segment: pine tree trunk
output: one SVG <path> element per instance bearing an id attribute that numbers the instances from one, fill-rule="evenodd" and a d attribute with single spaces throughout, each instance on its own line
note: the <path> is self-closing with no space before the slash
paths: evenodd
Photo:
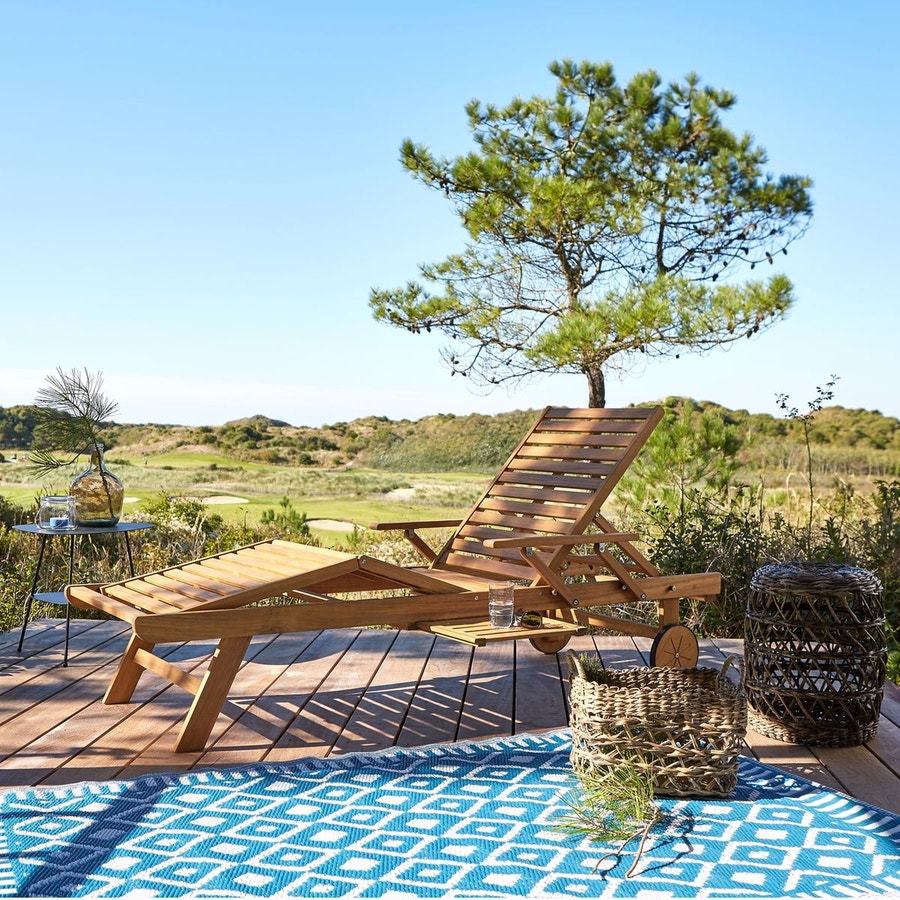
<path id="1" fill-rule="evenodd" d="M 589 399 L 588 404 L 590 408 L 604 408 L 606 404 L 605 377 L 602 368 L 598 367 L 593 369 L 589 369 L 584 372 L 588 380 L 589 394 Z"/>

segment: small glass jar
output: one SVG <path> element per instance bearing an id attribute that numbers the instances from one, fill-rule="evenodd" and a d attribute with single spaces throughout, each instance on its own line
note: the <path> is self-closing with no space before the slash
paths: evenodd
<path id="1" fill-rule="evenodd" d="M 36 520 L 36 524 L 43 529 L 55 531 L 70 531 L 76 527 L 74 498 L 70 495 L 49 495 L 41 497 Z"/>

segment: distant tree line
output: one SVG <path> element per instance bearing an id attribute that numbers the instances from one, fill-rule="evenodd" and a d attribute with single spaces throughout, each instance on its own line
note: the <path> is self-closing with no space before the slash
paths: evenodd
<path id="1" fill-rule="evenodd" d="M 413 421 L 374 416 L 318 427 L 295 426 L 259 415 L 214 426 L 142 425 L 112 424 L 104 428 L 106 448 L 153 447 L 203 446 L 236 459 L 291 466 L 334 466 L 348 463 L 392 471 L 496 471 L 537 415 L 535 410 L 518 410 L 492 416 L 439 414 Z M 889 476 L 900 474 L 900 420 L 873 411 L 830 406 L 820 410 L 808 437 L 818 448 L 815 461 L 821 472 Z M 742 464 L 751 468 L 793 468 L 797 445 L 803 442 L 802 424 L 796 420 L 730 409 L 714 403 L 671 397 L 660 402 L 670 411 L 691 405 L 697 415 L 708 414 L 727 426 Z M 0 450 L 31 450 L 36 420 L 33 406 L 0 407 Z"/>
<path id="2" fill-rule="evenodd" d="M 0 407 L 0 448 L 9 449 L 28 449 L 32 446 L 34 429 L 36 424 L 36 412 L 33 406 L 14 406 L 7 408 Z"/>

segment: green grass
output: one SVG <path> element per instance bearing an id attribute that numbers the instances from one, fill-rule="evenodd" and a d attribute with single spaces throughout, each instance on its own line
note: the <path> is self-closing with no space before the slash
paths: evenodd
<path id="1" fill-rule="evenodd" d="M 2 486 L 0 489 L 0 495 L 12 502 L 18 505 L 26 507 L 32 504 L 37 496 L 43 494 L 52 493 L 49 491 L 44 491 L 37 488 L 30 487 L 26 488 Z M 68 492 L 63 489 L 62 493 Z"/>
<path id="2" fill-rule="evenodd" d="M 210 503 L 209 509 L 229 523 L 258 524 L 265 510 L 278 510 L 284 497 L 288 498 L 293 509 L 311 519 L 332 519 L 366 527 L 376 522 L 455 518 L 469 509 L 490 478 L 469 473 L 411 474 L 352 468 L 334 470 L 280 466 L 240 461 L 215 452 L 170 453 L 147 457 L 117 457 L 112 453 L 108 459 L 108 468 L 124 482 L 126 500 L 124 516 L 139 517 L 142 504 L 158 498 L 160 493 L 195 498 L 240 497 L 241 503 Z M 0 464 L 0 496 L 29 509 L 41 494 L 67 492 L 70 479 L 82 469 L 78 464 L 38 483 L 29 472 L 26 463 Z M 347 533 L 319 528 L 312 522 L 311 531 L 324 545 L 339 546 L 347 540 Z"/>
<path id="3" fill-rule="evenodd" d="M 269 470 L 279 468 L 272 465 L 242 460 L 238 461 L 221 453 L 202 451 L 204 452 L 180 453 L 175 452 L 156 455 L 149 457 L 117 457 L 127 461 L 130 466 L 154 469 L 176 468 L 181 469 L 199 469 L 217 467 L 250 471 Z M 111 469 L 116 465 L 108 459 L 108 464 Z M 117 459 L 113 450 L 109 455 L 113 459 Z"/>

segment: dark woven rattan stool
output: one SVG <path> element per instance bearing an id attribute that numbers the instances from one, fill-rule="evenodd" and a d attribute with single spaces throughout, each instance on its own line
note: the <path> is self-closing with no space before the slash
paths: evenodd
<path id="1" fill-rule="evenodd" d="M 748 724 L 754 731 L 781 741 L 837 747 L 862 744 L 876 735 L 887 665 L 882 583 L 870 572 L 856 567 L 830 564 L 798 563 L 760 567 L 752 578 L 745 627 L 745 687 L 748 704 Z"/>

